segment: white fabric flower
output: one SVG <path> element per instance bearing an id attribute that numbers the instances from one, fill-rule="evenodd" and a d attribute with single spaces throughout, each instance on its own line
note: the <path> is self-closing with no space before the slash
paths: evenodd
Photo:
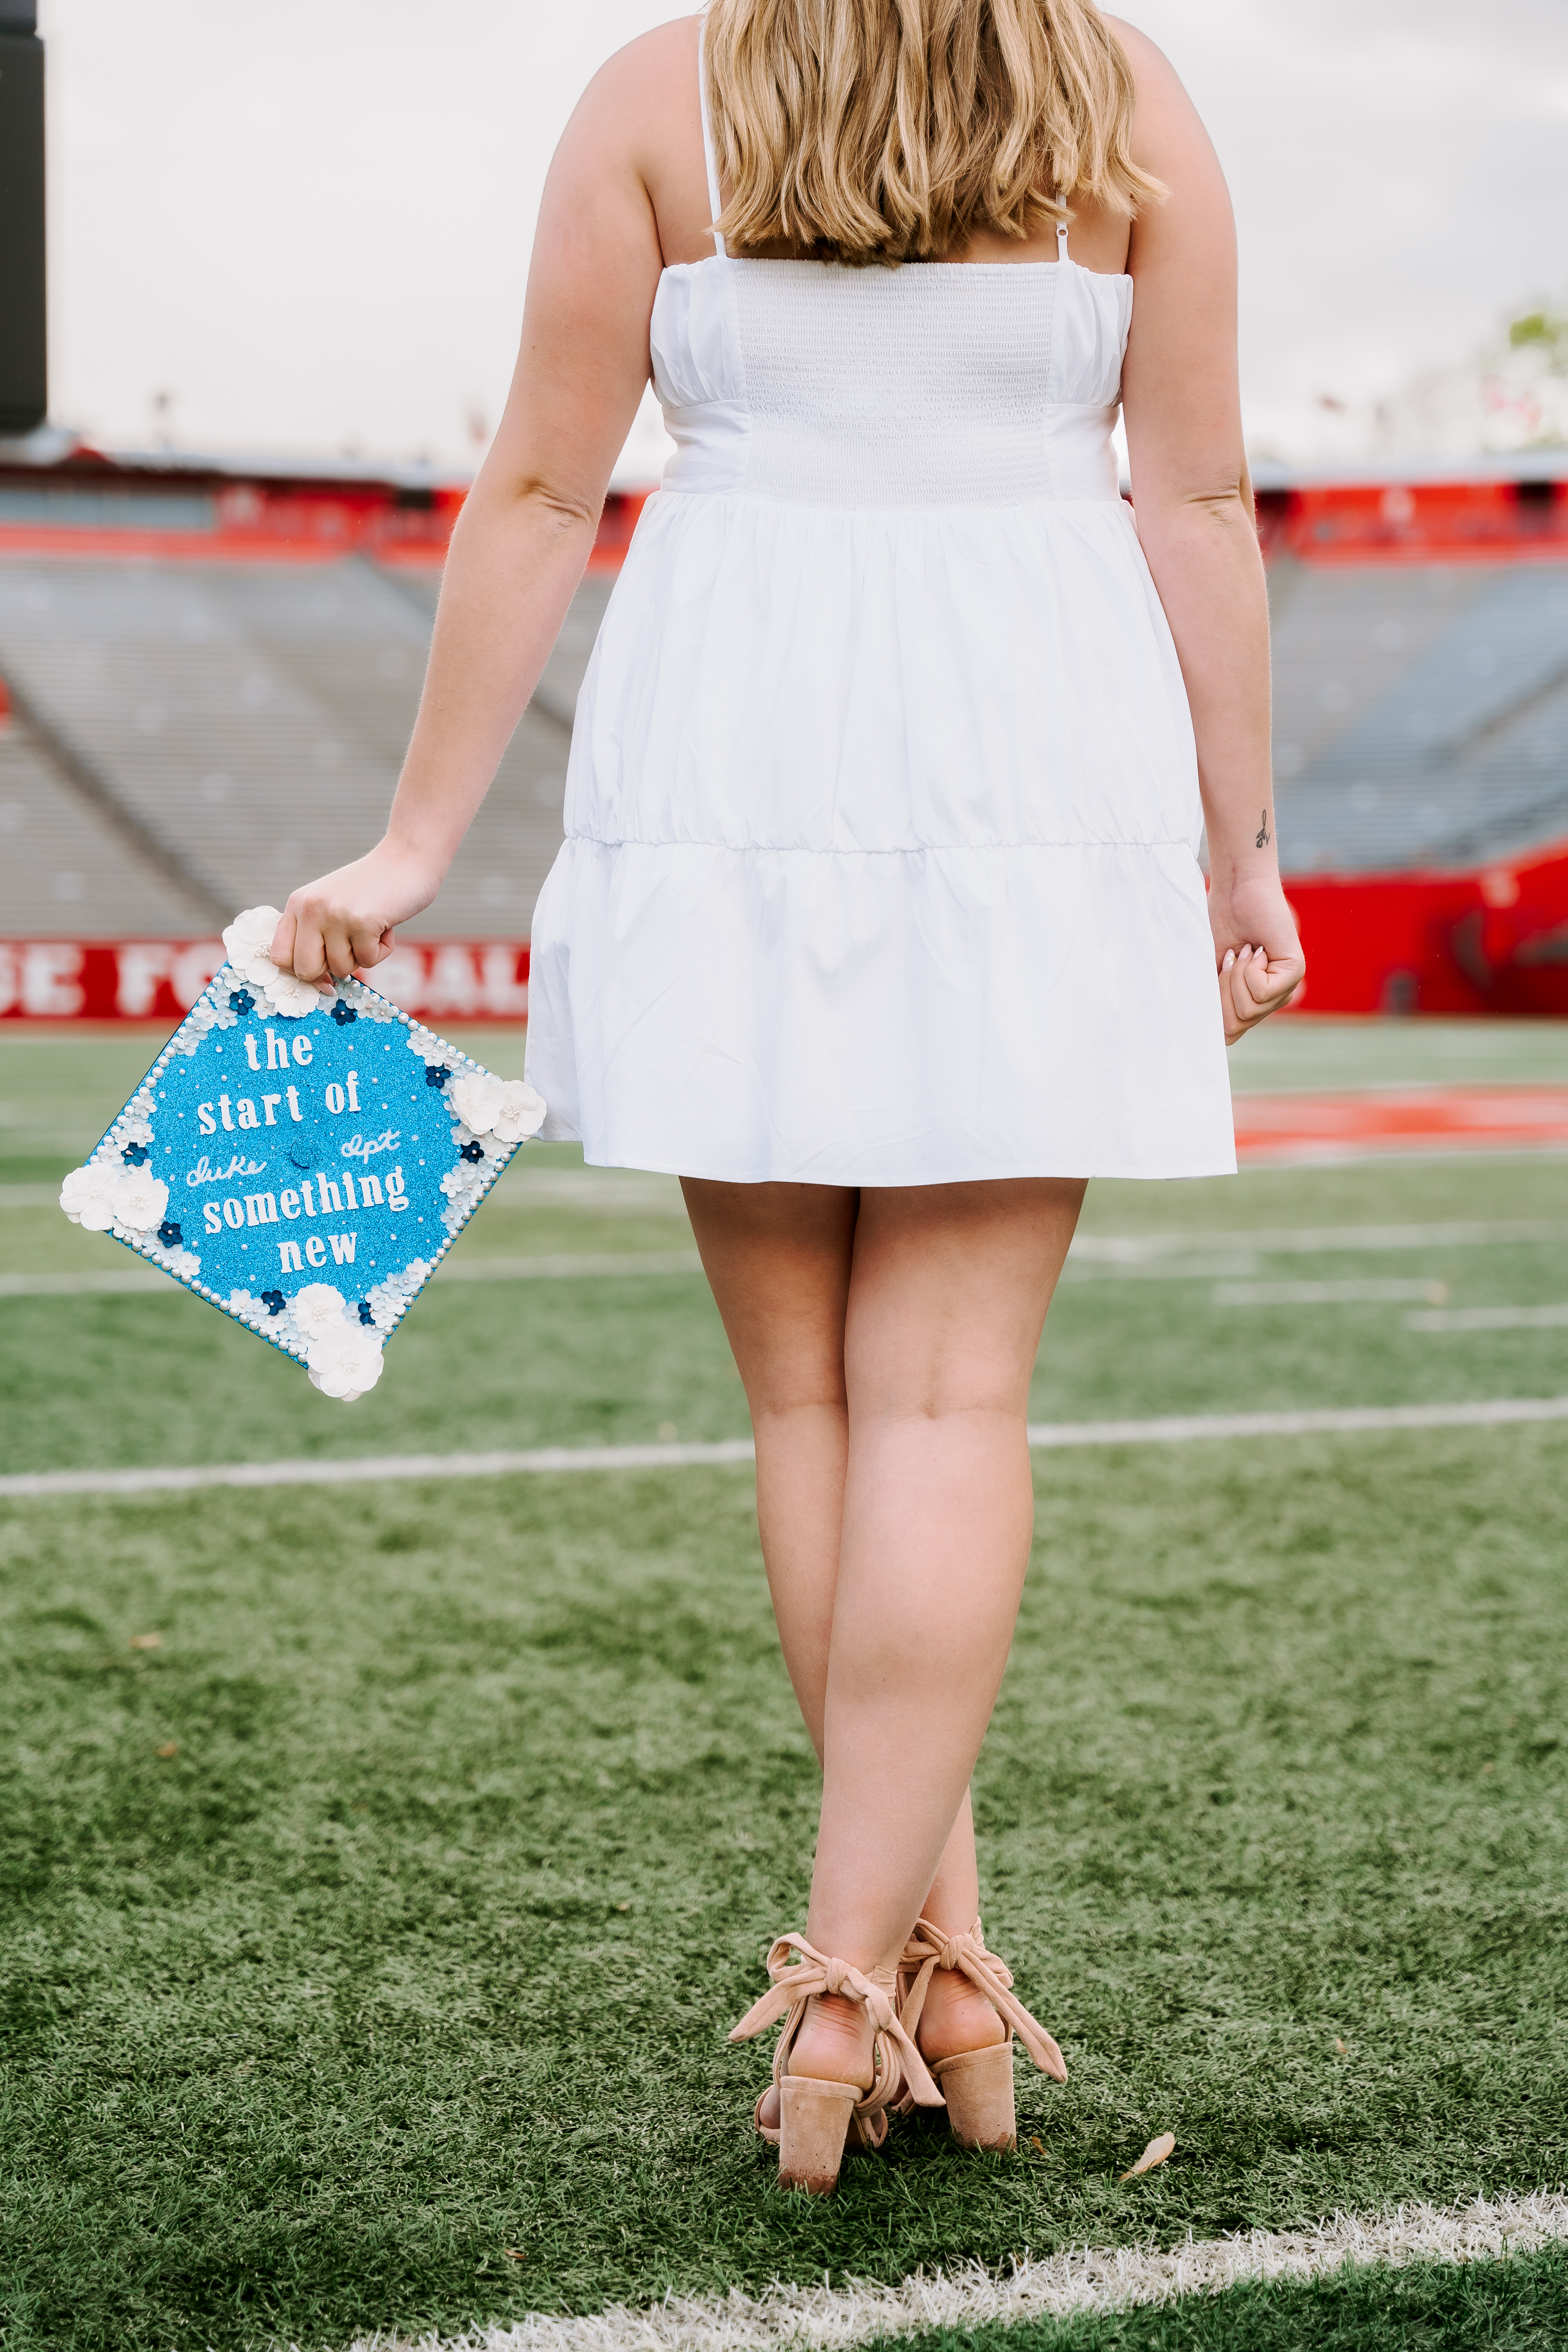
<path id="1" fill-rule="evenodd" d="M 483 1074 L 460 1076 L 447 1088 L 447 1102 L 477 1137 L 489 1132 L 500 1108 L 501 1081 Z"/>
<path id="2" fill-rule="evenodd" d="M 280 911 L 269 906 L 260 906 L 241 912 L 221 934 L 231 966 L 249 980 L 259 980 L 264 976 L 262 969 L 275 970 L 268 953 L 270 943 L 281 918 Z"/>
<path id="3" fill-rule="evenodd" d="M 130 1144 L 149 1145 L 153 1139 L 153 1129 L 150 1119 L 144 1112 L 133 1111 L 126 1115 L 118 1122 L 114 1132 L 116 1141 L 121 1145 Z"/>
<path id="4" fill-rule="evenodd" d="M 547 1116 L 547 1106 L 542 1097 L 525 1081 L 511 1081 L 501 1084 L 501 1107 L 491 1129 L 498 1139 L 506 1144 L 517 1143 L 536 1134 Z"/>
<path id="5" fill-rule="evenodd" d="M 156 1226 L 163 1219 L 168 1201 L 168 1185 L 145 1168 L 127 1168 L 115 1181 L 111 1199 L 115 1222 L 134 1232 L 143 1232 Z"/>
<path id="6" fill-rule="evenodd" d="M 91 1231 L 109 1231 L 114 1221 L 113 1193 L 123 1171 L 111 1160 L 93 1160 L 68 1173 L 61 1187 L 58 1204 L 71 1221 Z"/>
<path id="7" fill-rule="evenodd" d="M 447 1090 L 448 1101 L 477 1137 L 493 1133 L 499 1141 L 515 1143 L 536 1133 L 546 1115 L 546 1104 L 534 1089 L 524 1081 L 504 1081 L 486 1073 L 458 1079 Z"/>
<path id="8" fill-rule="evenodd" d="M 262 990 L 274 1013 L 281 1016 L 296 1018 L 310 1014 L 328 1002 L 313 985 L 268 963 L 264 976 L 258 973 L 251 974 L 254 983 Z"/>
<path id="9" fill-rule="evenodd" d="M 371 1328 L 346 1321 L 319 1337 L 310 1339 L 305 1359 L 312 1384 L 331 1397 L 348 1402 L 354 1401 L 376 1384 L 383 1368 L 381 1334 Z"/>
<path id="10" fill-rule="evenodd" d="M 309 1339 L 327 1334 L 345 1322 L 346 1313 L 343 1298 L 337 1289 L 329 1285 L 312 1284 L 304 1287 L 295 1295 L 292 1303 L 295 1319 L 300 1330 Z"/>
<path id="11" fill-rule="evenodd" d="M 440 1064 L 449 1066 L 453 1049 L 432 1033 L 411 1026 L 405 1034 L 405 1043 L 407 1049 L 418 1055 L 428 1066 Z"/>

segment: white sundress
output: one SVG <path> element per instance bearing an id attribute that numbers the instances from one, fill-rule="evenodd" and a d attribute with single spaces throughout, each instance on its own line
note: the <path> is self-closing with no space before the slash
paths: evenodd
<path id="1" fill-rule="evenodd" d="M 1057 264 L 923 264 L 867 268 L 715 257 L 663 271 L 650 322 L 654 382 L 676 449 L 626 554 L 579 698 L 566 785 L 565 837 L 533 919 L 527 1076 L 549 1103 L 546 1139 L 582 1140 L 586 1161 L 717 1179 L 885 1186 L 1034 1176 L 1198 1177 L 1235 1170 L 1230 1096 L 1203 873 L 1195 752 L 1182 672 L 1111 452 L 1133 282 L 1074 265 L 1060 231 Z M 702 121 L 712 210 L 721 210 L 705 90 Z"/>

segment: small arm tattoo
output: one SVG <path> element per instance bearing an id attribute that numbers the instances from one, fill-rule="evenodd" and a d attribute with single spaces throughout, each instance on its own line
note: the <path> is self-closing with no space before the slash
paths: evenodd
<path id="1" fill-rule="evenodd" d="M 1260 828 L 1256 837 L 1255 847 L 1261 848 L 1268 845 L 1270 838 L 1268 812 L 1266 807 L 1261 813 L 1262 818 Z"/>

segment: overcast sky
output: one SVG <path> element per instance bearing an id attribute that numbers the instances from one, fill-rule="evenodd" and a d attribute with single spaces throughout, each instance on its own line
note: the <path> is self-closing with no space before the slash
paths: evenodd
<path id="1" fill-rule="evenodd" d="M 552 148 L 580 89 L 600 59 L 640 31 L 683 10 L 644 0 L 41 0 L 50 78 L 53 415 L 113 446 L 148 445 L 157 394 L 172 394 L 168 429 L 182 446 L 247 452 L 343 452 L 466 467 L 499 411 L 510 373 L 539 191 Z M 1237 198 L 1243 247 L 1243 365 L 1249 436 L 1256 450 L 1310 458 L 1357 431 L 1320 406 L 1323 394 L 1355 405 L 1477 349 L 1512 314 L 1568 288 L 1568 0 L 1141 0 L 1130 16 L 1170 54 L 1212 128 Z"/>

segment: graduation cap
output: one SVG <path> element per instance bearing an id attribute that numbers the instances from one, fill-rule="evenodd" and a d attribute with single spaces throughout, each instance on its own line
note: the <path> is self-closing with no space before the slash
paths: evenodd
<path id="1" fill-rule="evenodd" d="M 65 1178 L 59 1205 L 73 1222 L 110 1234 L 173 1278 L 300 1361 L 324 1394 L 352 1402 L 378 1381 L 384 1344 L 521 1143 L 542 1125 L 547 1106 L 526 1082 L 502 1080 L 354 978 L 334 982 L 330 995 L 275 968 L 267 954 L 279 913 L 264 907 L 239 915 L 222 935 L 229 961 L 205 990 L 85 1164 Z"/>

